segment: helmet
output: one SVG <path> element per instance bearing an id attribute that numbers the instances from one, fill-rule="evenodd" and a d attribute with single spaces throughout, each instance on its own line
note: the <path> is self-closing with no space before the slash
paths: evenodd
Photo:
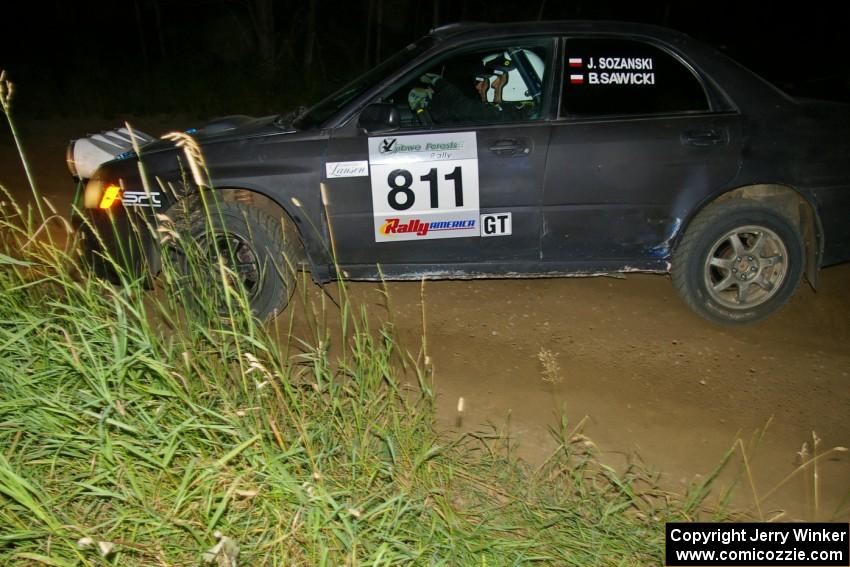
<path id="1" fill-rule="evenodd" d="M 544 64 L 541 58 L 535 53 L 527 49 L 508 49 L 503 52 L 487 55 L 482 60 L 484 72 L 476 75 L 476 80 L 488 79 L 490 83 L 487 93 L 487 102 L 493 102 L 495 94 L 492 84 L 496 76 L 503 74 L 508 74 L 508 80 L 502 91 L 502 100 L 506 102 L 514 102 L 539 101 L 542 91 L 542 82 L 544 71 Z"/>

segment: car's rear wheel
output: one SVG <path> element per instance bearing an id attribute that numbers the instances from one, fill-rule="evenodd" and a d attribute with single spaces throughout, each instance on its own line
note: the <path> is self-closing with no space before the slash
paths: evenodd
<path id="1" fill-rule="evenodd" d="M 262 209 L 241 201 L 219 201 L 204 207 L 199 198 L 186 203 L 178 203 L 171 214 L 182 242 L 172 247 L 172 257 L 181 281 L 179 291 L 193 310 L 220 315 L 224 319 L 237 307 L 235 302 L 227 300 L 228 290 L 241 289 L 253 314 L 262 320 L 268 319 L 285 308 L 295 288 L 296 282 L 295 269 L 301 256 L 301 244 L 288 218 L 276 218 Z"/>
<path id="2" fill-rule="evenodd" d="M 801 279 L 805 259 L 804 244 L 796 223 L 782 211 L 761 202 L 745 200 L 733 200 L 709 206 L 699 214 L 688 227 L 673 256 L 671 272 L 674 285 L 686 304 L 703 317 L 724 324 L 744 324 L 756 322 L 776 312 L 791 298 Z"/>

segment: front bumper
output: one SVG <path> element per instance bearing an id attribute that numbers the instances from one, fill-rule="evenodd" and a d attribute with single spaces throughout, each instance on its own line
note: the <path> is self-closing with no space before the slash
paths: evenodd
<path id="1" fill-rule="evenodd" d="M 154 221 L 144 215 L 129 211 L 120 204 L 107 211 L 96 209 L 86 209 L 82 217 L 74 216 L 74 224 L 82 238 L 82 252 L 84 261 L 91 268 L 95 275 L 115 283 L 142 278 L 149 287 L 160 268 L 160 251 Z"/>

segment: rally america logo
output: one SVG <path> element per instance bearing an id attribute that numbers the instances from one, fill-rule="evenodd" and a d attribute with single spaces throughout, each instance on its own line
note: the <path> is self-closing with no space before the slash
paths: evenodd
<path id="1" fill-rule="evenodd" d="M 471 219 L 447 221 L 439 221 L 423 222 L 417 218 L 412 219 L 402 224 L 399 218 L 387 218 L 385 223 L 379 228 L 379 232 L 384 235 L 410 233 L 414 233 L 418 236 L 425 236 L 431 231 L 440 231 L 467 230 L 475 227 L 476 223 L 476 219 Z"/>

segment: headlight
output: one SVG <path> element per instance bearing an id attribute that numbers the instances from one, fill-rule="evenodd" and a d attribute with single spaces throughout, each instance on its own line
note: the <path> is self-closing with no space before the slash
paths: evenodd
<path id="1" fill-rule="evenodd" d="M 73 178 L 79 178 L 74 157 L 74 148 L 77 140 L 72 140 L 68 145 L 66 151 L 66 162 L 69 170 Z"/>
<path id="2" fill-rule="evenodd" d="M 104 182 L 96 176 L 87 182 L 84 191 L 84 207 L 88 209 L 109 209 L 117 203 L 121 202 L 122 190 L 118 184 L 109 182 Z"/>
<path id="3" fill-rule="evenodd" d="M 97 208 L 103 195 L 104 182 L 97 178 L 93 178 L 87 182 L 84 191 L 83 202 L 85 209 L 92 209 Z"/>
<path id="4" fill-rule="evenodd" d="M 147 134 L 139 132 L 130 133 L 126 128 L 119 128 L 75 140 L 70 143 L 66 151 L 66 161 L 73 176 L 82 179 L 88 179 L 92 177 L 100 165 L 114 159 L 118 156 L 133 155 L 133 137 L 140 147 L 156 140 Z"/>

